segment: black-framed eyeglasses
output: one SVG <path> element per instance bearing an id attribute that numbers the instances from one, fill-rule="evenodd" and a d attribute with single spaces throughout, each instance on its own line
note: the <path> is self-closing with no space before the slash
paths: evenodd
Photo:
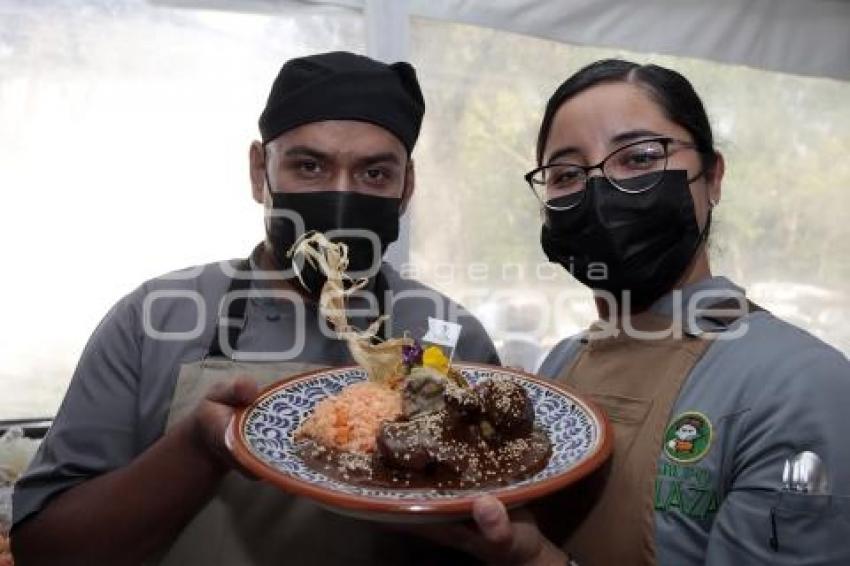
<path id="1" fill-rule="evenodd" d="M 619 190 L 629 193 L 640 193 L 651 189 L 660 182 L 667 167 L 671 146 L 677 146 L 688 149 L 696 149 L 695 144 L 668 137 L 660 137 L 632 142 L 619 148 L 594 165 L 580 165 L 567 162 L 550 163 L 528 172 L 524 177 L 535 196 L 546 207 L 553 210 L 566 210 L 576 206 L 582 202 L 590 172 L 597 168 Z"/>

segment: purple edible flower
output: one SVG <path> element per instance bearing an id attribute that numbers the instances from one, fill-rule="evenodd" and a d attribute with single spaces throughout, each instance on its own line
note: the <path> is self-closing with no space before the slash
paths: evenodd
<path id="1" fill-rule="evenodd" d="M 423 349 L 418 342 L 415 342 L 411 345 L 403 345 L 402 348 L 403 363 L 408 366 L 421 365 L 423 353 Z"/>

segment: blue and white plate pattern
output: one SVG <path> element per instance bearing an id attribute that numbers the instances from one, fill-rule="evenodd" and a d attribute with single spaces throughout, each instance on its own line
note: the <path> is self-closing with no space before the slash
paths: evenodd
<path id="1" fill-rule="evenodd" d="M 439 500 L 474 495 L 476 490 L 399 489 L 364 487 L 336 480 L 310 468 L 296 455 L 293 434 L 317 403 L 349 385 L 366 379 L 365 371 L 357 366 L 317 372 L 305 380 L 299 379 L 284 383 L 271 390 L 245 415 L 241 432 L 242 439 L 250 452 L 258 459 L 278 472 L 325 489 L 351 495 L 392 501 L 419 500 Z M 455 365 L 471 384 L 489 378 L 505 378 L 521 383 L 527 390 L 535 407 L 536 425 L 548 434 L 554 448 L 548 466 L 532 477 L 505 487 L 486 489 L 488 493 L 500 493 L 526 486 L 567 472 L 599 450 L 601 424 L 588 407 L 563 390 L 539 381 L 533 381 L 510 369 Z"/>

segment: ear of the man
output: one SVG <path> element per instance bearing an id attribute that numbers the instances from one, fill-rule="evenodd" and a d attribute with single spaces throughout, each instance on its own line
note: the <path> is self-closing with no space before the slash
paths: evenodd
<path id="1" fill-rule="evenodd" d="M 404 183 L 400 208 L 400 215 L 403 215 L 406 211 L 415 189 L 415 171 L 413 159 L 409 159 L 406 167 Z"/>
<path id="2" fill-rule="evenodd" d="M 266 171 L 265 154 L 264 148 L 261 142 L 255 140 L 251 144 L 249 152 L 249 172 L 253 199 L 259 204 L 264 204 Z"/>

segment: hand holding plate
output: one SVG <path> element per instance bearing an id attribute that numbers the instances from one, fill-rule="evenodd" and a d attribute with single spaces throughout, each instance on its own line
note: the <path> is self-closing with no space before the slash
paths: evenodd
<path id="1" fill-rule="evenodd" d="M 223 469 L 236 469 L 248 477 L 255 478 L 255 476 L 239 465 L 226 445 L 225 435 L 227 428 L 237 409 L 249 406 L 256 398 L 259 392 L 258 384 L 248 377 L 238 377 L 233 380 L 216 384 L 189 417 L 193 438 Z"/>

